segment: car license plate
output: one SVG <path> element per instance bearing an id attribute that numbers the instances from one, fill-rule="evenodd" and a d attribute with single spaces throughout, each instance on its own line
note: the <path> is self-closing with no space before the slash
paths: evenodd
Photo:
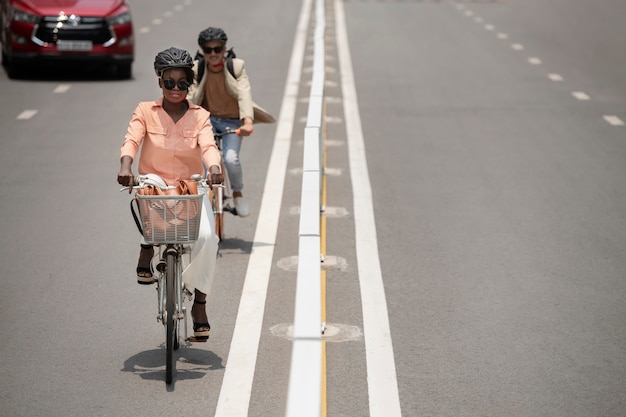
<path id="1" fill-rule="evenodd" d="M 91 51 L 93 47 L 92 41 L 76 41 L 58 40 L 56 44 L 57 46 L 57 50 L 62 51 Z"/>

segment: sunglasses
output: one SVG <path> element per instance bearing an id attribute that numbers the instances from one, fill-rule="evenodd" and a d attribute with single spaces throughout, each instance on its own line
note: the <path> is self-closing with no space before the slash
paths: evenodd
<path id="1" fill-rule="evenodd" d="M 211 54 L 213 51 L 218 54 L 222 52 L 224 49 L 224 47 L 222 46 L 219 46 L 215 47 L 204 47 L 202 48 L 204 53 L 207 54 Z"/>
<path id="2" fill-rule="evenodd" d="M 185 80 L 181 80 L 177 82 L 173 80 L 169 79 L 162 79 L 163 84 L 164 88 L 168 90 L 172 90 L 177 86 L 179 90 L 184 91 L 188 90 L 190 84 L 189 82 Z"/>

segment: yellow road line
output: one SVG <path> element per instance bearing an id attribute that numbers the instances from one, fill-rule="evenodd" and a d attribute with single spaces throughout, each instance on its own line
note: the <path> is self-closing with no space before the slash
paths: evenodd
<path id="1" fill-rule="evenodd" d="M 326 342 L 322 339 L 321 346 L 322 350 L 321 389 L 321 417 L 327 417 L 327 384 L 326 361 Z M 326 175 L 323 173 L 326 166 L 326 142 L 327 138 L 326 134 L 325 123 L 323 122 L 321 131 L 322 139 L 322 164 L 321 187 L 321 195 L 320 197 L 321 207 L 326 208 Z M 321 284 L 321 321 L 325 326 L 326 320 L 326 272 L 322 267 L 320 276 Z M 322 258 L 326 256 L 326 216 L 321 212 L 320 219 L 320 250 Z M 326 104 L 324 101 L 322 114 L 326 116 Z"/>

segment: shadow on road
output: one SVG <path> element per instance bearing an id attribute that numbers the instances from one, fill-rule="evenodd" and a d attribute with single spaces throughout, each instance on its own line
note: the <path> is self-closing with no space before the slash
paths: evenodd
<path id="1" fill-rule="evenodd" d="M 104 65 L 93 63 L 86 63 L 38 63 L 28 66 L 22 66 L 12 69 L 9 74 L 6 67 L 3 66 L 2 69 L 8 77 L 16 81 L 72 81 L 76 82 L 83 81 L 131 81 L 133 80 L 119 80 L 115 67 L 108 65 Z"/>
<path id="2" fill-rule="evenodd" d="M 208 371 L 224 369 L 222 358 L 209 351 L 188 347 L 182 347 L 176 351 L 175 357 L 176 365 L 175 380 L 180 380 L 199 379 L 204 377 Z M 120 371 L 134 373 L 143 379 L 150 380 L 165 380 L 165 345 L 159 348 L 141 352 L 128 358 L 124 363 L 124 367 Z"/>

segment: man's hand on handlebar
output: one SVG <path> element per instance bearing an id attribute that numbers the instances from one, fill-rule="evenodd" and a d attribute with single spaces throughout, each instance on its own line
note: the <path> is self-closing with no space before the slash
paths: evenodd
<path id="1" fill-rule="evenodd" d="M 207 178 L 207 183 L 212 184 L 222 184 L 224 180 L 224 177 L 219 166 L 217 165 L 211 165 L 209 168 Z"/>
<path id="2" fill-rule="evenodd" d="M 238 128 L 239 132 L 238 134 L 243 137 L 244 136 L 248 136 L 252 135 L 254 131 L 253 122 L 251 118 L 247 117 L 243 119 L 243 123 L 239 129 Z"/>

